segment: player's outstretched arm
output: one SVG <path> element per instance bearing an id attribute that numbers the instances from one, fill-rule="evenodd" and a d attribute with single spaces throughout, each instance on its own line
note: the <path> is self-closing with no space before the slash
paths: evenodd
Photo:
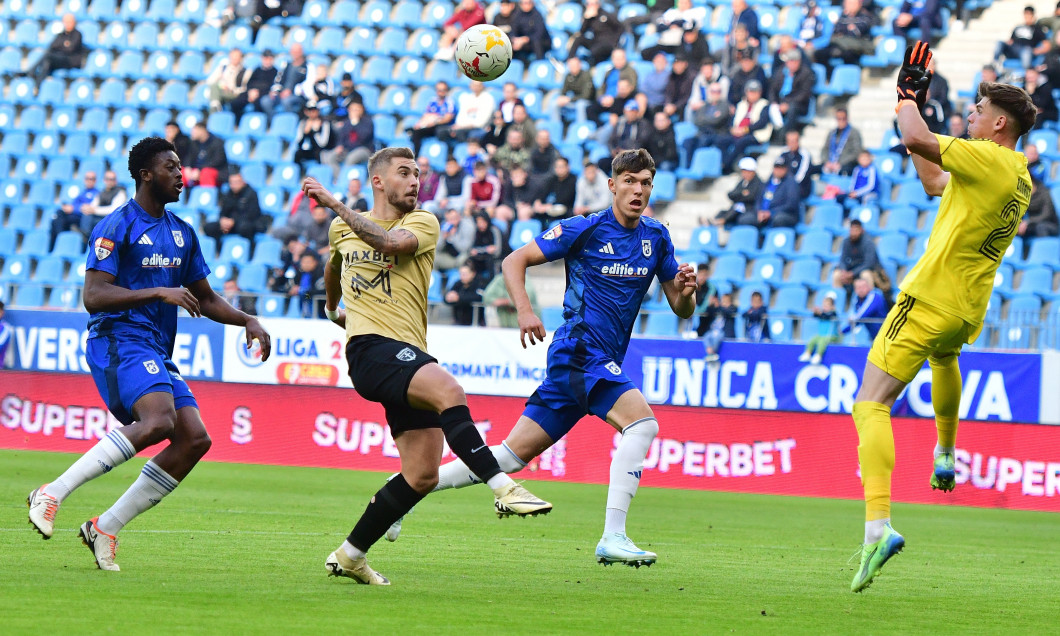
<path id="1" fill-rule="evenodd" d="M 404 228 L 396 228 L 389 231 L 347 207 L 315 179 L 308 177 L 303 182 L 302 190 L 305 194 L 336 213 L 362 240 L 375 249 L 386 255 L 403 254 L 415 254 L 419 246 L 419 241 L 415 234 Z"/>
<path id="2" fill-rule="evenodd" d="M 696 305 L 695 293 L 697 288 L 696 275 L 690 264 L 685 263 L 680 265 L 675 278 L 662 284 L 663 289 L 672 310 L 682 319 L 688 319 L 693 315 Z"/>
<path id="3" fill-rule="evenodd" d="M 341 327 L 345 328 L 346 315 L 345 310 L 338 309 L 338 303 L 341 297 L 341 279 L 340 275 L 341 257 L 337 259 L 333 257 L 328 259 L 324 268 L 324 279 L 326 296 L 325 311 L 329 319 L 334 323 Z"/>
<path id="4" fill-rule="evenodd" d="M 197 298 L 185 288 L 169 288 L 163 287 L 132 290 L 114 284 L 116 277 L 112 274 L 90 268 L 86 273 L 83 289 L 83 302 L 87 311 L 91 313 L 122 311 L 159 301 L 185 308 L 194 318 L 201 315 L 200 304 Z"/>
<path id="5" fill-rule="evenodd" d="M 245 327 L 248 350 L 254 340 L 258 340 L 261 346 L 262 360 L 267 360 L 271 351 L 271 339 L 269 334 L 262 326 L 257 318 L 240 311 L 226 302 L 212 290 L 206 278 L 202 278 L 186 287 L 197 299 L 203 316 L 220 323 Z"/>
<path id="6" fill-rule="evenodd" d="M 534 312 L 526 288 L 526 271 L 528 267 L 548 262 L 537 243 L 531 242 L 513 252 L 502 261 L 502 273 L 507 290 L 517 311 L 520 330 L 520 341 L 524 349 L 527 347 L 526 338 L 532 344 L 543 342 L 546 334 L 542 321 Z"/>

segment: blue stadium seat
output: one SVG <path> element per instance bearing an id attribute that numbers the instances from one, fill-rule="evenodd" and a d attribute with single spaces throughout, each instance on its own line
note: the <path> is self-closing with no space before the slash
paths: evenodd
<path id="1" fill-rule="evenodd" d="M 1019 270 L 1026 269 L 1028 265 L 1023 259 L 1023 237 L 1015 236 L 1007 249 L 1003 257 L 1005 263 L 1012 265 L 1015 269 Z"/>
<path id="2" fill-rule="evenodd" d="M 73 157 L 87 157 L 91 151 L 91 136 L 86 132 L 76 132 L 66 137 L 64 144 L 64 154 Z M 100 177 L 103 175 L 96 175 Z"/>
<path id="3" fill-rule="evenodd" d="M 676 177 L 698 180 L 719 178 L 722 173 L 721 152 L 717 147 L 701 147 L 693 152 L 688 169 L 677 169 Z"/>
<path id="4" fill-rule="evenodd" d="M 138 111 L 130 108 L 124 108 L 116 111 L 112 116 L 112 130 L 128 135 L 133 135 L 139 132 L 141 119 Z"/>
<path id="5" fill-rule="evenodd" d="M 21 53 L 17 48 L 9 47 L 5 47 L 0 53 L 0 75 L 5 76 L 11 76 L 20 73 L 22 69 L 22 57 Z"/>
<path id="6" fill-rule="evenodd" d="M 98 136 L 95 148 L 95 154 L 105 156 L 113 156 L 117 155 L 123 151 L 125 147 L 124 136 L 119 133 L 109 133 Z"/>
<path id="7" fill-rule="evenodd" d="M 677 189 L 676 175 L 672 171 L 660 170 L 656 174 L 653 184 L 653 197 L 656 201 L 663 202 L 673 201 L 676 197 Z"/>
<path id="8" fill-rule="evenodd" d="M 425 27 L 431 27 L 440 28 L 445 21 L 451 16 L 453 9 L 453 3 L 447 0 L 432 0 L 426 4 L 422 17 Z"/>
<path id="9" fill-rule="evenodd" d="M 48 256 L 46 253 L 41 255 L 33 275 L 32 280 L 42 285 L 53 286 L 63 284 L 65 275 L 66 261 L 56 256 Z"/>
<path id="10" fill-rule="evenodd" d="M 423 114 L 413 112 L 412 105 L 412 95 L 411 90 L 406 87 L 400 86 L 391 86 L 383 91 L 377 108 L 377 112 L 403 116 L 408 115 Z"/>
<path id="11" fill-rule="evenodd" d="M 66 133 L 70 132 L 76 129 L 78 122 L 78 117 L 77 108 L 70 106 L 55 107 L 52 112 L 50 128 Z"/>
<path id="12" fill-rule="evenodd" d="M 65 259 L 69 261 L 77 261 L 83 259 L 86 253 L 81 234 L 76 231 L 71 230 L 62 232 L 57 235 L 56 242 L 52 252 L 54 256 Z"/>
<path id="13" fill-rule="evenodd" d="M 237 282 L 239 286 L 243 291 L 251 293 L 258 293 L 267 291 L 267 268 L 263 265 L 251 263 L 240 268 Z"/>
<path id="14" fill-rule="evenodd" d="M 15 283 L 20 284 L 29 280 L 32 264 L 29 256 L 22 254 L 16 254 L 12 255 L 7 255 L 4 260 L 3 276 L 3 280 L 8 283 Z"/>
<path id="15" fill-rule="evenodd" d="M 247 112 L 240 118 L 237 130 L 238 134 L 247 136 L 251 138 L 259 138 L 267 134 L 268 121 L 267 117 L 264 113 L 252 112 Z"/>
<path id="16" fill-rule="evenodd" d="M 217 262 L 209 263 L 211 271 L 207 278 L 210 287 L 216 291 L 222 291 L 224 282 L 232 278 L 235 273 L 232 264 L 227 262 L 219 261 Z"/>
<path id="17" fill-rule="evenodd" d="M 300 169 L 297 164 L 290 162 L 279 162 L 274 165 L 272 175 L 272 184 L 292 191 L 300 187 Z"/>
<path id="18" fill-rule="evenodd" d="M 42 40 L 42 33 L 36 20 L 25 19 L 18 22 L 11 34 L 10 43 L 14 45 L 32 49 L 44 43 Z"/>
<path id="19" fill-rule="evenodd" d="M 281 241 L 277 239 L 269 237 L 260 239 L 255 241 L 253 257 L 250 262 L 267 266 L 280 266 L 283 245 Z"/>
<path id="20" fill-rule="evenodd" d="M 931 199 L 924 190 L 922 184 L 918 181 L 907 181 L 899 185 L 893 201 L 881 201 L 882 207 L 889 209 L 894 207 L 909 206 L 913 207 L 919 210 L 926 210 L 930 208 L 937 208 L 938 202 Z"/>
<path id="21" fill-rule="evenodd" d="M 49 213 L 56 203 L 56 182 L 51 179 L 39 178 L 39 171 L 36 178 L 26 179 L 30 186 L 29 192 L 27 196 L 27 202 L 43 209 L 48 209 Z M 33 161 L 40 161 L 35 158 L 29 157 L 27 158 Z M 25 161 L 26 156 L 20 162 Z"/>
<path id="22" fill-rule="evenodd" d="M 386 86 L 391 82 L 393 73 L 393 62 L 388 58 L 376 55 L 366 60 L 362 70 L 361 82 Z"/>
<path id="23" fill-rule="evenodd" d="M 95 106 L 86 110 L 81 116 L 80 125 L 80 130 L 95 133 L 102 133 L 108 130 L 110 122 L 109 115 L 107 109 L 99 106 Z"/>
<path id="24" fill-rule="evenodd" d="M 0 104 L 0 129 L 6 130 L 14 126 L 14 122 L 16 113 L 15 108 L 13 104 Z"/>
<path id="25" fill-rule="evenodd" d="M 740 254 L 736 253 L 725 253 L 717 258 L 714 262 L 711 276 L 712 280 L 724 281 L 737 285 L 743 283 L 746 279 L 746 258 Z"/>
<path id="26" fill-rule="evenodd" d="M 222 138 L 227 138 L 234 134 L 236 124 L 235 115 L 229 111 L 210 112 L 206 122 L 208 130 L 213 134 L 217 135 Z"/>
<path id="27" fill-rule="evenodd" d="M 284 314 L 286 297 L 279 294 L 261 294 L 257 300 L 257 311 L 260 316 L 269 317 L 282 317 Z"/>
<path id="28" fill-rule="evenodd" d="M 885 232 L 901 232 L 909 236 L 916 236 L 920 234 L 918 227 L 919 219 L 919 211 L 914 208 L 907 206 L 893 208 L 889 212 L 886 226 L 882 228 Z"/>
<path id="29" fill-rule="evenodd" d="M 35 283 L 23 283 L 19 285 L 13 305 L 23 307 L 42 307 L 45 303 L 45 295 L 43 286 Z"/>
<path id="30" fill-rule="evenodd" d="M 818 229 L 827 231 L 834 236 L 843 232 L 843 220 L 844 212 L 842 206 L 837 203 L 829 202 L 822 202 L 813 207 L 813 215 L 809 224 L 800 225 L 799 230 L 803 232 L 812 229 Z"/>
<path id="31" fill-rule="evenodd" d="M 833 252 L 833 245 L 834 237 L 832 233 L 826 230 L 820 229 L 813 229 L 802 234 L 802 241 L 797 252 L 800 256 L 812 256 L 820 258 L 827 262 L 835 262 L 838 258 L 838 254 Z"/>
<path id="32" fill-rule="evenodd" d="M 249 159 L 251 145 L 248 138 L 241 136 L 225 136 L 225 151 L 230 163 L 242 164 Z"/>
<path id="33" fill-rule="evenodd" d="M 758 228 L 751 226 L 736 226 L 731 230 L 726 248 L 726 252 L 736 252 L 752 258 L 759 253 L 758 242 L 759 236 L 759 232 Z"/>
<path id="34" fill-rule="evenodd" d="M 428 289 L 427 298 L 428 303 L 439 304 L 443 302 L 442 283 L 442 274 L 437 270 L 432 270 Z"/>
<path id="35" fill-rule="evenodd" d="M 9 254 L 14 254 L 16 250 L 17 232 L 12 228 L 0 228 L 0 254 L 8 255 Z"/>
<path id="36" fill-rule="evenodd" d="M 95 17 L 107 25 L 102 29 L 100 34 L 99 46 L 106 49 L 117 50 L 124 50 L 128 45 L 130 29 L 126 23 L 119 21 L 114 21 L 106 22 L 107 19 L 113 20 L 113 16 L 105 17 L 96 15 Z"/>
<path id="37" fill-rule="evenodd" d="M 56 14 L 56 0 L 33 0 L 29 5 L 27 12 L 28 15 L 41 19 L 51 20 L 55 18 Z"/>
<path id="38" fill-rule="evenodd" d="M 176 19 L 176 0 L 151 0 L 146 17 L 153 21 L 164 23 Z"/>
<path id="39" fill-rule="evenodd" d="M 46 116 L 43 107 L 35 105 L 23 107 L 16 129 L 32 132 L 37 132 L 42 130 L 45 126 Z"/>
<path id="40" fill-rule="evenodd" d="M 29 231 L 23 237 L 22 243 L 18 253 L 39 259 L 49 255 L 49 243 L 50 241 L 49 230 L 41 228 Z"/>
<path id="41" fill-rule="evenodd" d="M 163 135 L 165 126 L 172 118 L 172 111 L 162 108 L 155 108 L 148 111 L 144 118 L 142 130 L 144 134 L 148 134 Z"/>
<path id="42" fill-rule="evenodd" d="M 1014 272 L 1012 266 L 1005 264 L 1001 264 L 998 269 L 994 281 L 994 293 L 999 295 L 1003 298 L 1007 299 L 1014 295 L 1013 284 Z"/>
<path id="43" fill-rule="evenodd" d="M 784 265 L 783 259 L 775 256 L 768 256 L 755 259 L 751 266 L 751 276 L 749 280 L 766 282 L 775 286 L 782 282 Z"/>
<path id="44" fill-rule="evenodd" d="M 509 242 L 510 247 L 514 250 L 519 248 L 533 240 L 542 231 L 540 222 L 536 220 L 526 220 L 524 221 L 515 221 L 512 226 Z"/>
<path id="45" fill-rule="evenodd" d="M 0 184 L 0 204 L 13 205 L 18 205 L 22 203 L 25 186 L 24 182 L 19 179 L 4 179 Z M 17 208 L 13 208 L 9 213 L 8 218 L 9 225 L 14 214 Z M 35 211 L 34 214 L 34 225 L 30 227 L 35 227 Z"/>
<path id="46" fill-rule="evenodd" d="M 892 35 L 881 37 L 877 42 L 874 54 L 870 55 L 862 55 L 860 59 L 860 66 L 868 68 L 884 68 L 901 65 L 903 61 L 906 42 L 904 38 L 897 36 Z"/>
<path id="47" fill-rule="evenodd" d="M 102 179 L 104 172 L 108 169 L 108 165 L 105 159 L 101 157 L 87 157 L 79 162 L 78 169 L 78 178 L 83 179 L 84 175 L 90 171 L 95 172 L 98 178 Z"/>
<path id="48" fill-rule="evenodd" d="M 266 137 L 258 140 L 254 147 L 253 154 L 251 155 L 254 159 L 271 165 L 275 165 L 283 162 L 286 148 L 280 139 L 273 137 Z"/>
<path id="49" fill-rule="evenodd" d="M 283 42 L 283 31 L 280 27 L 270 24 L 266 24 L 261 27 L 255 40 L 255 49 L 259 52 L 270 49 L 274 51 L 282 50 L 285 48 Z"/>
<path id="50" fill-rule="evenodd" d="M 42 126 L 36 131 L 42 131 L 35 135 L 33 145 L 31 152 L 39 154 L 48 157 L 49 161 L 58 153 L 60 145 L 60 138 L 58 133 L 46 130 Z"/>
<path id="51" fill-rule="evenodd" d="M 267 179 L 267 165 L 263 162 L 248 161 L 243 157 L 237 157 L 233 158 L 233 155 L 229 154 L 230 161 L 236 163 L 240 163 L 240 171 L 247 183 L 256 189 L 266 183 Z"/>
<path id="52" fill-rule="evenodd" d="M 1052 237 L 1033 238 L 1026 260 L 1027 265 L 1041 265 L 1052 268 L 1054 270 L 1060 270 L 1060 238 Z"/>
<path id="53" fill-rule="evenodd" d="M 1056 301 L 1060 296 L 1054 289 L 1053 283 L 1054 271 L 1048 267 L 1042 266 L 1037 266 L 1029 268 L 1023 272 L 1020 284 L 1016 291 L 1020 294 L 1033 294 L 1038 296 L 1047 301 Z"/>
<path id="54" fill-rule="evenodd" d="M 250 241 L 242 236 L 234 235 L 226 235 L 222 241 L 221 246 L 221 252 L 219 258 L 224 261 L 239 263 L 247 262 L 251 254 Z"/>
<path id="55" fill-rule="evenodd" d="M 903 265 L 907 263 L 909 259 L 909 239 L 907 235 L 899 232 L 889 232 L 880 236 L 876 244 L 877 257 L 884 262 L 889 261 L 899 265 Z"/>
<path id="56" fill-rule="evenodd" d="M 777 254 L 781 256 L 789 258 L 795 255 L 796 234 L 794 229 L 790 228 L 770 228 L 766 230 L 761 250 L 765 254 Z"/>
<path id="57" fill-rule="evenodd" d="M 744 284 L 739 290 L 736 300 L 736 304 L 743 310 L 750 307 L 750 299 L 752 294 L 757 292 L 762 295 L 764 305 L 768 306 L 770 302 L 770 289 L 768 285 L 759 283 L 757 284 Z"/>
<path id="58" fill-rule="evenodd" d="M 393 28 L 384 28 L 376 40 L 376 50 L 381 54 L 388 55 L 396 57 L 407 53 L 409 36 L 408 32 L 403 29 Z"/>
<path id="59" fill-rule="evenodd" d="M 221 44 L 220 39 L 220 30 L 215 26 L 208 24 L 204 24 L 195 29 L 194 37 L 194 45 L 196 49 L 209 52 L 217 52 L 225 49 Z"/>
<path id="60" fill-rule="evenodd" d="M 253 49 L 253 32 L 247 25 L 241 24 L 233 24 L 227 28 L 222 38 L 224 47 L 229 48 L 238 48 L 243 51 L 249 51 Z"/>
<path id="61" fill-rule="evenodd" d="M 804 286 L 812 289 L 816 289 L 823 284 L 821 279 L 822 265 L 821 261 L 815 258 L 800 258 L 792 261 L 790 271 L 788 277 L 780 284 L 783 286 Z"/>
<path id="62" fill-rule="evenodd" d="M 138 79 L 144 77 L 144 59 L 143 55 L 140 51 L 126 50 L 119 55 L 111 76 L 121 77 L 131 79 Z"/>
<path id="63" fill-rule="evenodd" d="M 363 4 L 360 16 L 361 22 L 365 24 L 382 25 L 388 25 L 392 6 L 392 4 L 383 0 L 370 0 Z"/>
<path id="64" fill-rule="evenodd" d="M 546 60 L 533 60 L 527 69 L 525 82 L 527 86 L 541 89 L 547 91 L 560 88 L 562 84 L 562 79 L 550 61 Z"/>
<path id="65" fill-rule="evenodd" d="M 433 138 L 425 140 L 421 147 L 420 156 L 427 156 L 431 166 L 435 170 L 440 171 L 444 170 L 445 165 L 448 153 L 448 146 L 443 142 Z"/>
<path id="66" fill-rule="evenodd" d="M 313 50 L 330 55 L 343 55 L 346 51 L 345 38 L 346 34 L 343 30 L 337 27 L 331 26 L 322 29 L 318 35 Z"/>
<path id="67" fill-rule="evenodd" d="M 36 101 L 44 105 L 55 106 L 62 106 L 65 102 L 65 89 L 64 82 L 54 77 L 47 77 L 40 85 Z"/>
<path id="68" fill-rule="evenodd" d="M 194 228 L 198 232 L 202 228 L 204 214 L 193 208 L 181 208 L 178 210 L 172 210 L 176 215 Z M 174 206 L 168 206 L 171 208 Z"/>
<path id="69" fill-rule="evenodd" d="M 91 80 L 83 79 L 78 79 L 73 82 L 68 89 L 67 100 L 68 104 L 76 106 L 89 106 L 93 104 L 94 100 L 94 85 Z"/>
<path id="70" fill-rule="evenodd" d="M 52 287 L 47 298 L 46 305 L 51 308 L 70 310 L 82 309 L 79 287 L 65 284 Z"/>
<path id="71" fill-rule="evenodd" d="M 645 336 L 666 337 L 678 337 L 679 317 L 671 311 L 666 311 L 654 311 L 647 314 L 644 333 Z"/>
<path id="72" fill-rule="evenodd" d="M 16 104 L 29 104 L 35 102 L 35 85 L 32 79 L 25 77 L 21 77 L 12 80 L 7 89 L 7 100 Z"/>
<path id="73" fill-rule="evenodd" d="M 294 113 L 283 112 L 275 114 L 269 129 L 269 134 L 289 142 L 294 140 L 297 134 L 299 119 L 298 115 Z"/>
<path id="74" fill-rule="evenodd" d="M 168 51 L 155 51 L 149 55 L 145 64 L 143 71 L 143 77 L 156 80 L 166 80 L 173 79 L 177 77 L 175 72 L 174 65 L 175 64 L 173 54 Z"/>
<path id="75" fill-rule="evenodd" d="M 191 190 L 188 201 L 191 205 L 202 210 L 211 210 L 217 207 L 218 201 L 218 188 L 210 186 L 196 186 Z"/>
<path id="76" fill-rule="evenodd" d="M 126 101 L 125 94 L 125 85 L 123 81 L 112 77 L 106 80 L 101 84 L 96 100 L 97 104 L 113 107 L 119 107 L 124 105 Z"/>
<path id="77" fill-rule="evenodd" d="M 804 287 L 787 286 L 779 289 L 774 297 L 772 310 L 778 314 L 801 315 L 807 315 L 810 313 L 807 309 L 808 297 L 808 290 Z"/>
<path id="78" fill-rule="evenodd" d="M 1010 348 L 1025 349 L 1031 347 L 1031 335 L 1038 330 L 1041 324 L 1041 299 L 1032 295 L 1020 295 L 1014 297 L 1009 301 L 1008 314 L 1006 319 L 1002 321 L 1002 325 L 1000 330 L 998 346 L 1002 348 Z"/>
<path id="79" fill-rule="evenodd" d="M 173 68 L 171 76 L 174 79 L 190 80 L 194 81 L 202 78 L 203 70 L 206 65 L 205 57 L 201 51 L 189 50 L 182 53 L 180 57 L 176 62 Z M 181 84 L 187 95 L 187 84 Z M 179 105 L 183 105 L 187 103 L 187 97 Z"/>

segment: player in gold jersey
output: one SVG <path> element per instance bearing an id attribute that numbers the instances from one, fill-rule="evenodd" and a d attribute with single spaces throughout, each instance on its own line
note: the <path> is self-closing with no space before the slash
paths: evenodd
<path id="1" fill-rule="evenodd" d="M 866 502 L 866 525 L 859 569 L 850 586 L 855 593 L 868 587 L 885 562 L 901 550 L 905 541 L 890 525 L 890 489 L 895 454 L 890 415 L 895 400 L 928 360 L 932 374 L 932 398 L 938 436 L 930 487 L 950 492 L 955 486 L 954 455 L 962 377 L 956 360 L 964 344 L 973 342 L 980 332 L 1000 261 L 1011 242 L 1029 202 L 1032 185 L 1025 156 L 1015 150 L 1019 137 L 1033 127 L 1036 109 L 1026 92 L 1015 86 L 982 82 L 974 111 L 968 117 L 968 140 L 932 134 L 921 116 L 918 100 L 925 99 L 931 54 L 925 43 L 919 42 L 909 49 L 898 79 L 898 124 L 926 193 L 942 198 L 925 253 L 902 282 L 899 296 L 872 345 L 852 412 L 859 436 L 858 452 Z"/>
<path id="2" fill-rule="evenodd" d="M 462 387 L 426 350 L 427 293 L 439 231 L 438 220 L 429 212 L 416 209 L 420 175 L 412 152 L 406 148 L 385 148 L 369 158 L 368 170 L 375 201 L 371 212 L 353 212 L 311 177 L 303 182 L 303 192 L 338 215 L 330 229 L 331 257 L 325 265 L 326 307 L 329 319 L 346 329 L 348 370 L 356 390 L 365 398 L 382 404 L 401 459 L 401 470 L 376 493 L 345 542 L 326 559 L 328 574 L 352 578 L 363 584 L 388 585 L 390 581 L 369 567 L 364 554 L 401 517 L 436 486 L 444 441 L 495 492 L 495 510 L 499 516 L 546 514 L 552 505 L 533 496 L 504 473 L 473 422 Z M 341 296 L 347 309 L 336 309 Z"/>

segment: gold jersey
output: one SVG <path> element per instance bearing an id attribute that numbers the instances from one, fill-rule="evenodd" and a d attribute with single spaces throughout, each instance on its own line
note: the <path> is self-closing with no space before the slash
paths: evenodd
<path id="1" fill-rule="evenodd" d="M 427 293 L 433 267 L 436 244 L 439 236 L 439 222 L 431 212 L 415 210 L 395 220 L 381 220 L 371 217 L 369 212 L 360 214 L 388 231 L 400 227 L 412 232 L 419 240 L 415 255 L 385 255 L 364 242 L 341 218 L 334 219 L 329 230 L 332 266 L 340 273 L 342 296 L 346 309 L 346 339 L 356 335 L 376 334 L 414 345 L 426 352 Z"/>
<path id="2" fill-rule="evenodd" d="M 1011 243 L 1030 201 L 1032 186 L 1025 156 L 989 140 L 967 140 L 936 134 L 939 142 L 943 169 L 951 175 L 943 192 L 937 217 L 932 228 L 924 254 L 902 282 L 901 289 L 907 294 L 936 308 L 956 316 L 972 325 L 980 326 L 984 318 L 1001 260 Z M 971 333 L 969 343 L 978 335 L 978 328 Z"/>

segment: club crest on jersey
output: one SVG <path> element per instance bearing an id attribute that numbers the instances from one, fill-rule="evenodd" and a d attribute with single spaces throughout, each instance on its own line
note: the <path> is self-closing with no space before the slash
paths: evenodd
<path id="1" fill-rule="evenodd" d="M 647 239 L 642 239 L 642 252 L 645 257 L 651 257 L 652 253 L 652 246 L 651 241 Z"/>
<path id="2" fill-rule="evenodd" d="M 542 237 L 546 240 L 552 240 L 556 239 L 560 237 L 562 233 L 562 225 L 557 225 L 546 232 Z"/>
<path id="3" fill-rule="evenodd" d="M 409 347 L 404 348 L 396 354 L 396 358 L 401 361 L 405 362 L 409 362 L 416 359 L 416 353 Z"/>
<path id="4" fill-rule="evenodd" d="M 112 254 L 115 245 L 113 241 L 104 237 L 100 237 L 95 240 L 94 249 L 97 260 L 104 260 Z"/>
<path id="5" fill-rule="evenodd" d="M 184 242 L 184 238 L 181 230 L 173 230 L 172 233 L 174 241 L 177 247 L 184 247 L 185 243 Z"/>
<path id="6" fill-rule="evenodd" d="M 156 374 L 159 372 L 159 368 L 157 364 L 153 359 L 148 361 L 144 361 L 143 364 L 148 373 L 152 374 Z"/>
<path id="7" fill-rule="evenodd" d="M 618 364 L 613 361 L 611 361 L 604 367 L 614 375 L 619 375 L 622 373 L 621 369 Z"/>

